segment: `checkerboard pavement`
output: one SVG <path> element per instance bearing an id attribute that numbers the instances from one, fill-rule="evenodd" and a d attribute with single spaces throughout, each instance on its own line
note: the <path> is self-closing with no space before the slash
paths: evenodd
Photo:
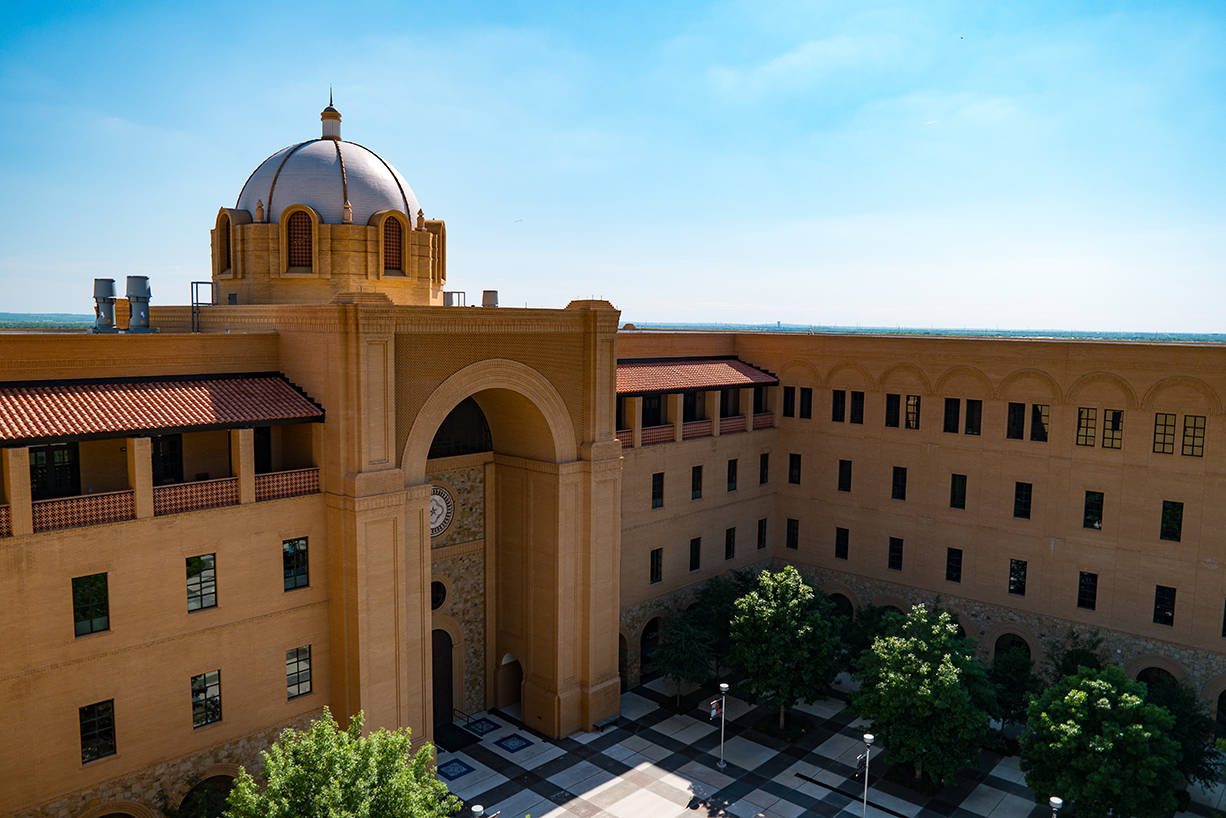
<path id="1" fill-rule="evenodd" d="M 852 779 L 866 726 L 846 710 L 846 692 L 835 689 L 827 701 L 796 707 L 819 726 L 799 743 L 790 746 L 752 729 L 768 711 L 729 696 L 726 705 L 725 766 L 720 768 L 720 722 L 708 719 L 709 711 L 697 709 L 680 716 L 660 706 L 675 692 L 671 683 L 655 681 L 622 695 L 620 718 L 600 732 L 578 733 L 560 740 L 549 740 L 519 722 L 515 713 L 495 710 L 474 717 L 484 721 L 469 730 L 440 731 L 438 761 L 440 776 L 465 804 L 461 817 L 467 818 L 471 805 L 484 805 L 487 816 L 499 811 L 501 818 L 705 818 L 728 815 L 737 818 L 848 818 L 862 815 L 863 779 Z M 871 762 L 867 816 L 879 818 L 1050 818 L 1049 807 L 1035 804 L 1032 792 L 1025 786 L 1018 759 L 983 750 L 977 768 L 962 770 L 956 781 L 931 798 L 880 778 L 889 756 L 875 747 Z M 1187 815 L 1209 816 L 1222 797 L 1220 785 L 1214 792 L 1201 793 Z M 697 690 L 702 703 L 718 697 L 712 690 Z"/>

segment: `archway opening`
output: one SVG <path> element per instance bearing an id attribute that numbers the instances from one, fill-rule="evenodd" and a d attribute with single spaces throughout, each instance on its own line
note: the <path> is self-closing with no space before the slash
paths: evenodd
<path id="1" fill-rule="evenodd" d="M 1021 650 L 1027 658 L 1031 658 L 1031 651 L 1029 643 L 1018 634 L 1010 633 L 1004 633 L 995 641 L 993 654 L 994 658 L 998 658 L 1012 650 Z"/>
<path id="2" fill-rule="evenodd" d="M 653 617 L 644 628 L 640 640 L 640 681 L 648 681 L 648 674 L 653 672 L 652 660 L 658 646 L 660 626 L 661 622 L 659 617 Z"/>
<path id="3" fill-rule="evenodd" d="M 1162 668 L 1152 666 L 1144 669 L 1139 672 L 1136 677 L 1137 681 L 1145 683 L 1149 689 L 1162 685 L 1175 683 L 1177 680 L 1173 674 Z"/>
<path id="4" fill-rule="evenodd" d="M 498 708 L 503 709 L 519 704 L 522 697 L 523 670 L 520 661 L 511 654 L 506 654 L 503 658 L 498 670 L 497 678 Z"/>
<path id="5" fill-rule="evenodd" d="M 434 727 L 436 731 L 454 720 L 453 682 L 453 643 L 450 635 L 445 630 L 435 629 L 432 633 L 433 693 L 433 713 Z"/>
<path id="6" fill-rule="evenodd" d="M 854 618 L 854 607 L 849 598 L 840 593 L 834 593 L 830 595 L 830 599 L 834 606 L 834 611 L 835 615 L 840 616 L 850 621 Z"/>
<path id="7" fill-rule="evenodd" d="M 182 801 L 176 813 L 177 818 L 219 818 L 228 807 L 227 798 L 236 780 L 229 775 L 215 775 L 202 780 L 194 785 Z"/>
<path id="8" fill-rule="evenodd" d="M 455 406 L 444 420 L 433 438 L 428 455 L 430 459 L 493 451 L 493 446 L 490 429 L 485 416 L 480 407 L 472 397 L 468 397 Z"/>

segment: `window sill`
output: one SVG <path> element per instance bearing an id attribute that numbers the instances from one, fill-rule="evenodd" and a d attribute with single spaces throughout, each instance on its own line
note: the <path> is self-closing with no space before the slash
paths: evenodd
<path id="1" fill-rule="evenodd" d="M 116 752 L 102 757 L 81 763 L 82 768 L 95 766 L 111 760 L 119 758 L 121 755 Z"/>

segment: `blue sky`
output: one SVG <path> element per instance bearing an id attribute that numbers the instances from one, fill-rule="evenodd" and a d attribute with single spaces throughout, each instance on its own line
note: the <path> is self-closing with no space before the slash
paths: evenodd
<path id="1" fill-rule="evenodd" d="M 332 84 L 345 138 L 376 149 L 408 178 L 428 216 L 448 221 L 448 289 L 499 290 L 504 306 L 561 307 L 571 298 L 606 297 L 623 311 L 622 320 L 1226 332 L 1226 8 L 1220 3 L 860 2 L 485 3 L 132 3 L 8 4 L 0 16 L 0 75 L 8 137 L 0 172 L 0 311 L 90 312 L 92 278 L 150 275 L 156 303 L 187 303 L 190 281 L 208 278 L 208 232 L 219 206 L 232 206 L 247 176 L 269 153 L 319 134 L 318 113 Z"/>

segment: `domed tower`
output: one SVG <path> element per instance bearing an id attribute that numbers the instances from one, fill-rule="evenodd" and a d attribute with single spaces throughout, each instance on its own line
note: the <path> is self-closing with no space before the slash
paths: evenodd
<path id="1" fill-rule="evenodd" d="M 244 184 L 234 208 L 220 208 L 212 235 L 212 275 L 222 303 L 253 304 L 385 301 L 403 305 L 441 305 L 446 273 L 446 228 L 442 220 L 426 220 L 412 189 L 395 168 L 367 147 L 340 139 L 341 115 L 330 103 L 321 113 L 322 137 L 283 148 L 259 165 Z"/>

